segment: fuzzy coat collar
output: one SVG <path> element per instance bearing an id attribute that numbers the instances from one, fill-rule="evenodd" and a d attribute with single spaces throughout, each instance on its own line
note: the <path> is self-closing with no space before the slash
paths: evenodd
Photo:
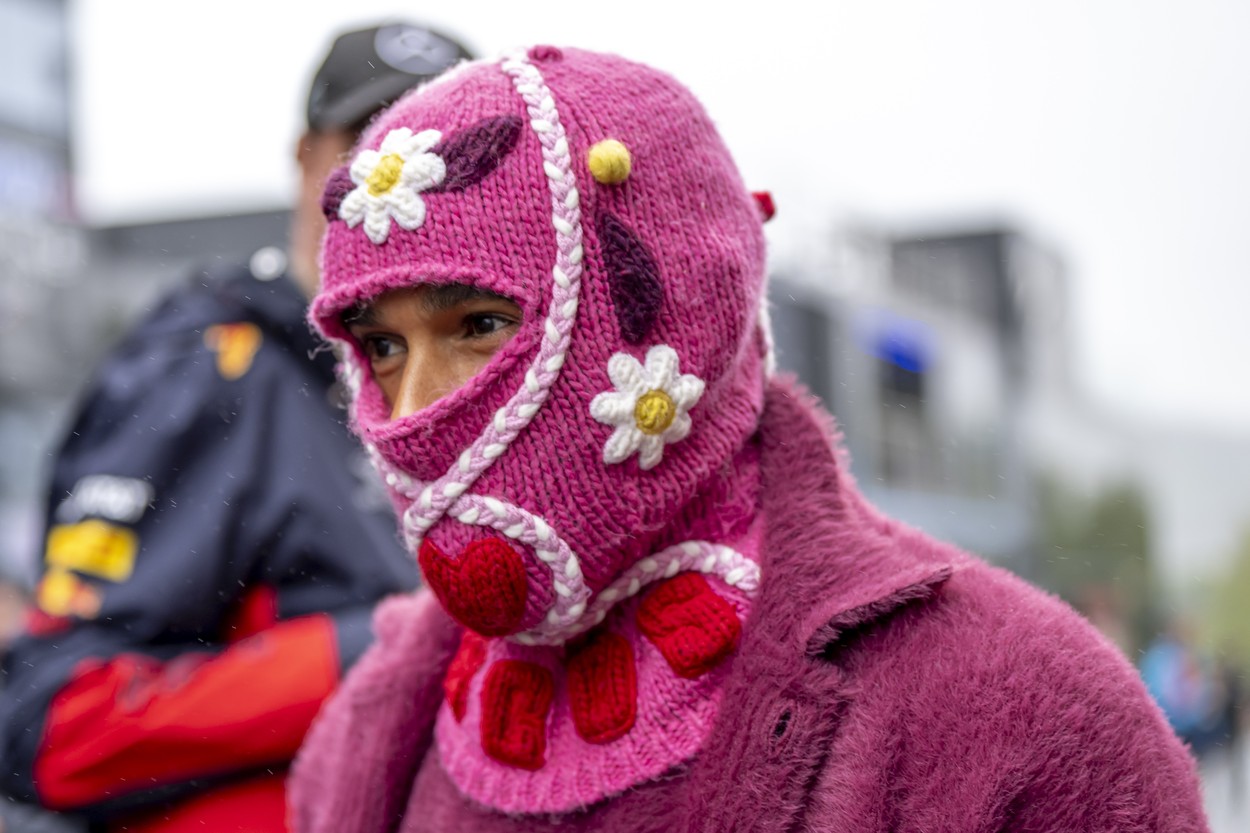
<path id="1" fill-rule="evenodd" d="M 773 639 L 812 658 L 820 656 L 852 630 L 864 628 L 909 603 L 931 597 L 959 567 L 959 554 L 884 516 L 867 503 L 855 487 L 835 425 L 809 393 L 790 380 L 780 379 L 770 385 L 761 427 L 763 500 L 768 525 L 762 570 L 765 582 L 759 607 L 764 613 L 756 625 Z M 777 616 L 778 609 L 791 615 Z"/>
<path id="2" fill-rule="evenodd" d="M 716 831 L 784 831 L 802 813 L 847 699 L 843 675 L 836 664 L 820 660 L 846 639 L 904 607 L 932 598 L 960 565 L 958 553 L 878 515 L 857 493 L 838 447 L 836 430 L 809 394 L 785 379 L 769 384 L 760 432 L 763 499 L 767 527 L 761 554 L 763 580 L 722 697 L 733 718 L 719 720 L 701 753 L 687 767 L 680 829 Z M 390 828 L 403 813 L 416 774 L 430 747 L 434 718 L 442 698 L 441 680 L 459 641 L 459 630 L 425 592 L 385 603 L 374 621 L 379 640 L 320 716 L 297 762 L 292 789 L 295 829 L 320 833 L 376 833 Z M 589 824 L 606 823 L 613 829 L 633 829 L 592 815 Z M 746 725 L 767 727 L 764 731 L 743 731 Z"/>
<path id="3" fill-rule="evenodd" d="M 848 701 L 847 679 L 837 664 L 825 661 L 852 638 L 905 607 L 934 597 L 960 565 L 961 554 L 878 514 L 856 490 L 833 423 L 809 393 L 785 378 L 769 385 L 761 428 L 763 504 L 767 525 L 761 563 L 763 582 L 722 702 L 737 704 L 735 719 L 721 721 L 688 774 L 698 786 L 690 798 L 685 829 L 708 831 L 787 831 L 802 815 Z"/>

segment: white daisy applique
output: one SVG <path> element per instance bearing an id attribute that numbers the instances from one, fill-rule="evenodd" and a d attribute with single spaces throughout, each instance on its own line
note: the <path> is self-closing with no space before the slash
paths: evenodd
<path id="1" fill-rule="evenodd" d="M 647 350 L 645 365 L 626 353 L 615 353 L 608 362 L 608 376 L 617 390 L 597 394 L 589 405 L 593 419 L 616 428 L 605 445 L 603 456 L 605 464 L 621 463 L 637 452 L 641 469 L 650 470 L 661 462 L 665 445 L 682 440 L 690 433 L 692 423 L 688 411 L 698 403 L 706 384 L 694 374 L 680 374 L 678 354 L 668 345 L 656 345 Z"/>
<path id="2" fill-rule="evenodd" d="M 444 160 L 430 151 L 441 139 L 441 131 L 430 129 L 415 133 L 407 127 L 390 130 L 377 150 L 362 150 L 350 165 L 350 177 L 356 187 L 345 196 L 339 208 L 339 216 L 351 229 L 363 222 L 366 235 L 375 244 L 382 244 L 388 237 L 392 218 L 403 228 L 413 231 L 422 225 L 426 216 L 426 207 L 419 193 L 442 182 L 447 171 Z"/>

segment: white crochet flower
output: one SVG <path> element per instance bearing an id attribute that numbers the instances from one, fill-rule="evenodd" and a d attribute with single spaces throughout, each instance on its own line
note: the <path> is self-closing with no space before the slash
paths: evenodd
<path id="1" fill-rule="evenodd" d="M 392 217 L 403 229 L 414 230 L 423 224 L 427 210 L 419 192 L 441 183 L 446 173 L 445 162 L 439 155 L 427 152 L 441 140 L 441 134 L 438 130 L 428 129 L 415 134 L 407 127 L 390 130 L 378 150 L 362 150 L 350 166 L 350 177 L 357 187 L 347 194 L 339 207 L 339 215 L 352 229 L 363 221 L 367 236 L 374 244 L 381 244 L 387 239 Z"/>
<path id="2" fill-rule="evenodd" d="M 656 345 L 649 349 L 645 358 L 645 366 L 626 353 L 615 353 L 608 363 L 608 374 L 616 390 L 597 394 L 590 404 L 591 417 L 602 423 L 616 427 L 605 445 L 603 457 L 605 464 L 620 463 L 639 452 L 639 466 L 646 471 L 661 463 L 665 444 L 681 441 L 690 433 L 692 423 L 688 411 L 700 400 L 705 388 L 705 382 L 692 374 L 680 374 L 678 354 L 668 345 Z"/>

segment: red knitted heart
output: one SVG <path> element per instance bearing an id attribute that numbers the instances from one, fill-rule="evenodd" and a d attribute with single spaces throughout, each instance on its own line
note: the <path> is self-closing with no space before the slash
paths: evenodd
<path id="1" fill-rule="evenodd" d="M 486 641 L 474 632 L 466 630 L 463 634 L 459 648 L 449 667 L 443 682 L 445 695 L 457 722 L 462 721 L 467 709 L 470 681 L 484 663 L 486 656 Z"/>
<path id="2" fill-rule="evenodd" d="M 740 634 L 741 624 L 732 606 L 709 586 L 705 578 L 697 573 L 682 573 L 654 588 L 638 607 L 637 620 L 640 629 L 662 654 L 677 675 L 689 679 L 696 678 L 711 670 L 734 651 Z"/>
<path id="3" fill-rule="evenodd" d="M 526 578 L 521 556 L 505 542 L 495 537 L 472 541 L 455 560 L 450 559 L 428 539 L 422 542 L 418 560 L 426 581 L 450 615 L 467 628 L 486 636 L 502 636 L 516 631 L 524 615 L 527 589 Z"/>
<path id="4" fill-rule="evenodd" d="M 500 763 L 531 770 L 540 769 L 545 762 L 546 720 L 554 694 L 554 684 L 551 672 L 545 667 L 519 660 L 501 660 L 494 663 L 487 672 L 483 685 L 481 731 L 482 747 L 486 754 Z"/>
<path id="5" fill-rule="evenodd" d="M 586 741 L 596 744 L 608 743 L 626 734 L 634 725 L 637 708 L 637 689 L 634 656 L 629 642 L 618 634 L 603 630 L 593 632 L 576 648 L 567 661 L 567 686 L 572 715 L 577 733 Z"/>

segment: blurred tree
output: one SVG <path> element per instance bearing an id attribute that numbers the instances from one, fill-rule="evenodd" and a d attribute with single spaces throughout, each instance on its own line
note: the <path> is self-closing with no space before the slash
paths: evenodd
<path id="1" fill-rule="evenodd" d="M 1226 571 L 1205 587 L 1202 597 L 1208 601 L 1202 607 L 1199 619 L 1203 642 L 1211 649 L 1228 659 L 1238 669 L 1250 669 L 1250 606 L 1247 602 L 1250 597 L 1250 529 L 1247 530 Z"/>
<path id="2" fill-rule="evenodd" d="M 1073 492 L 1054 476 L 1042 476 L 1037 490 L 1042 554 L 1036 580 L 1081 611 L 1132 658 L 1156 636 L 1160 625 L 1160 595 L 1152 558 L 1149 514 L 1143 494 L 1132 484 L 1121 483 L 1091 497 Z"/>

